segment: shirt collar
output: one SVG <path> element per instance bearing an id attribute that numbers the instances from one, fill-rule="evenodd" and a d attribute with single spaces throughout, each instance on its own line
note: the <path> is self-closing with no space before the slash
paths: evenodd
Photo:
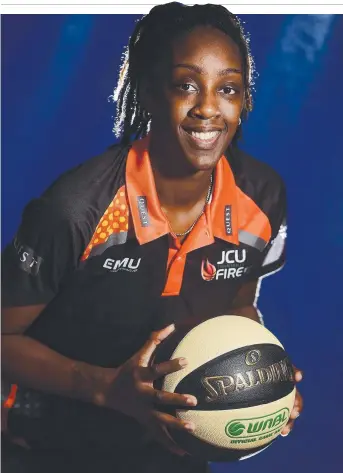
<path id="1" fill-rule="evenodd" d="M 126 183 L 131 215 L 137 239 L 140 244 L 145 244 L 171 232 L 169 224 L 162 211 L 157 193 L 148 150 L 150 135 L 144 138 L 133 142 L 128 154 L 126 169 Z M 190 251 L 214 242 L 214 236 L 221 239 L 238 245 L 238 221 L 235 179 L 227 158 L 223 155 L 217 164 L 215 169 L 214 184 L 211 202 L 206 206 L 204 214 L 199 220 L 184 244 Z"/>

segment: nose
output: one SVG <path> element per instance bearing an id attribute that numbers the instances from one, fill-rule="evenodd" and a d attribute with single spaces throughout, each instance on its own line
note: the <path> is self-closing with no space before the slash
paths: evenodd
<path id="1" fill-rule="evenodd" d="M 207 119 L 211 119 L 220 117 L 221 113 L 219 108 L 218 99 L 215 94 L 209 93 L 198 94 L 198 99 L 197 103 L 190 112 L 192 117 L 199 118 L 204 120 Z"/>

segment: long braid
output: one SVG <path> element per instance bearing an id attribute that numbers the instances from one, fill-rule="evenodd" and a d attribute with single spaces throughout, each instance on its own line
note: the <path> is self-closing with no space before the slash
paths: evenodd
<path id="1" fill-rule="evenodd" d="M 114 130 L 117 137 L 122 136 L 122 143 L 126 143 L 130 142 L 131 137 L 134 133 L 136 139 L 138 139 L 139 135 L 143 136 L 147 126 L 146 118 L 137 98 L 138 93 L 138 78 L 135 69 L 136 65 L 134 59 L 135 53 L 134 51 L 135 45 L 139 40 L 141 24 L 139 24 L 131 38 L 128 46 L 124 54 L 124 60 L 121 67 L 118 84 L 114 96 L 117 103 L 116 110 L 116 118 Z"/>
<path id="2" fill-rule="evenodd" d="M 252 90 L 254 83 L 254 64 L 249 45 L 249 37 L 245 34 L 240 20 L 223 6 L 210 4 L 202 5 L 186 6 L 175 2 L 156 6 L 147 15 L 142 17 L 137 24 L 124 53 L 118 81 L 113 97 L 116 102 L 116 117 L 113 130 L 117 138 L 121 138 L 121 143 L 127 144 L 133 139 L 138 139 L 145 136 L 149 132 L 151 118 L 146 110 L 142 108 L 139 98 L 139 88 L 142 78 L 148 75 L 152 68 L 156 66 L 170 46 L 174 38 L 183 33 L 191 30 L 198 25 L 211 26 L 222 31 L 230 37 L 238 46 L 243 60 L 243 76 L 245 92 L 245 98 L 244 107 L 241 118 L 244 120 L 253 107 Z M 240 137 L 242 127 L 239 127 L 233 141 L 235 141 Z"/>

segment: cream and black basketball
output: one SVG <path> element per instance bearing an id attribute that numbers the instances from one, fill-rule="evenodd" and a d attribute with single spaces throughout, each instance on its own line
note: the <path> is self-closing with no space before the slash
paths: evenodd
<path id="1" fill-rule="evenodd" d="M 180 419 L 194 422 L 196 428 L 194 434 L 172 431 L 173 438 L 181 447 L 192 455 L 205 458 L 210 461 L 230 461 L 244 458 L 260 451 L 268 446 L 276 439 L 287 422 L 294 403 L 295 389 L 292 364 L 281 343 L 270 331 L 258 323 L 244 317 L 224 315 L 207 320 L 189 331 L 183 338 L 174 345 L 170 359 L 185 357 L 188 361 L 187 367 L 177 372 L 168 375 L 163 379 L 161 387 L 164 391 L 195 395 L 199 403 L 195 407 L 169 410 Z M 162 342 L 159 357 L 163 355 Z"/>

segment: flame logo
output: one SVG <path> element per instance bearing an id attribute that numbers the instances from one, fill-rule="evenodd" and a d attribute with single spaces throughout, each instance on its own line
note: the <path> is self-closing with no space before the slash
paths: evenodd
<path id="1" fill-rule="evenodd" d="M 208 259 L 204 260 L 203 259 L 201 266 L 201 273 L 202 277 L 205 281 L 209 281 L 213 280 L 216 274 L 216 267 L 208 261 Z"/>

